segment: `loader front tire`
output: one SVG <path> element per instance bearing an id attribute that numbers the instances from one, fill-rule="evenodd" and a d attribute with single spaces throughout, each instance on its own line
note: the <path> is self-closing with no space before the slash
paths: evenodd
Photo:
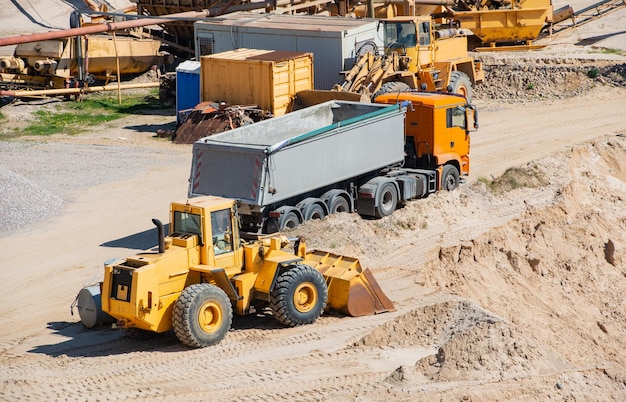
<path id="1" fill-rule="evenodd" d="M 465 73 L 458 71 L 453 71 L 450 75 L 449 84 L 449 88 L 451 93 L 457 94 L 461 95 L 465 97 L 468 103 L 470 103 L 472 99 L 472 86 L 471 82 L 469 78 Z"/>
<path id="2" fill-rule="evenodd" d="M 270 308 L 275 318 L 281 323 L 287 326 L 296 326 L 313 323 L 317 318 L 321 316 L 326 306 L 328 295 L 328 289 L 326 283 L 322 274 L 308 265 L 297 264 L 292 266 L 278 276 L 274 288 L 270 294 Z"/>
<path id="3" fill-rule="evenodd" d="M 172 316 L 172 325 L 177 338 L 183 343 L 191 347 L 198 348 L 209 346 L 219 343 L 226 335 L 232 323 L 233 313 L 231 304 L 225 292 L 218 287 L 210 284 L 194 284 L 184 289 L 175 304 Z"/>

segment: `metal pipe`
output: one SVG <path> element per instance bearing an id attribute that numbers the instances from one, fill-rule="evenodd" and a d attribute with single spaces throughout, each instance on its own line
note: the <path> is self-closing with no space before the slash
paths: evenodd
<path id="1" fill-rule="evenodd" d="M 58 89 L 36 90 L 1 91 L 0 92 L 0 97 L 8 96 L 13 97 L 35 97 L 49 95 L 59 95 L 83 93 L 118 90 L 117 85 L 108 85 L 106 86 L 98 86 L 79 88 L 66 88 Z M 120 89 L 131 89 L 146 88 L 159 87 L 161 83 L 155 82 L 156 83 L 124 84 L 120 85 Z"/>
<path id="2" fill-rule="evenodd" d="M 165 24 L 174 20 L 186 19 L 190 20 L 201 19 L 214 16 L 209 10 L 203 10 L 201 11 L 194 11 L 172 14 L 159 18 L 142 18 L 141 16 L 136 19 L 118 22 L 109 22 L 102 24 L 79 27 L 70 29 L 10 37 L 0 38 L 0 46 L 14 45 L 23 43 L 27 43 L 53 39 L 68 38 L 66 37 L 85 35 L 146 26 L 151 25 Z"/>
<path id="3" fill-rule="evenodd" d="M 101 24 L 79 27 L 62 30 L 0 38 L 0 47 L 47 40 L 114 31 L 151 25 L 157 25 L 170 23 L 179 20 L 200 20 L 225 14 L 226 12 L 251 10 L 265 7 L 265 2 L 257 2 L 230 6 L 226 10 L 224 6 L 198 11 L 192 11 L 177 13 L 156 17 L 137 16 L 135 19 L 117 22 L 108 22 Z M 294 2 L 291 0 L 279 0 L 276 7 L 289 6 L 294 7 Z M 306 4 L 306 0 L 302 0 L 301 5 Z M 435 0 L 421 0 L 424 1 L 437 1 Z"/>
<path id="4" fill-rule="evenodd" d="M 455 0 L 415 0 L 412 2 L 416 5 L 437 5 L 452 6 L 455 4 Z M 377 4 L 381 3 L 390 4 L 402 4 L 406 3 L 406 0 L 373 0 L 373 2 Z"/>

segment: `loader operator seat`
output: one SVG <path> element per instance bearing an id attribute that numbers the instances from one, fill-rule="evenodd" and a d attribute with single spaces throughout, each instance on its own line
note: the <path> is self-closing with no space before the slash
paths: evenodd
<path id="1" fill-rule="evenodd" d="M 230 209 L 226 209 L 222 210 L 211 212 L 212 239 L 213 243 L 215 256 L 233 251 L 232 238 L 232 229 L 230 219 Z"/>

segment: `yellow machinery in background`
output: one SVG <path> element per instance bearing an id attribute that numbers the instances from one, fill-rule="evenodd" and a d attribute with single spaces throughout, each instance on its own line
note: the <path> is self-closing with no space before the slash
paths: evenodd
<path id="1" fill-rule="evenodd" d="M 367 100 L 389 92 L 400 92 L 412 89 L 419 89 L 434 92 L 456 93 L 465 96 L 470 103 L 472 96 L 472 86 L 485 80 L 481 62 L 476 61 L 469 55 L 467 37 L 470 31 L 435 26 L 431 16 L 413 16 L 411 17 L 397 17 L 380 20 L 379 32 L 381 28 L 384 41 L 384 50 L 379 55 L 369 51 L 360 55 L 352 68 L 344 74 L 345 80 L 329 91 L 313 90 L 298 93 L 294 102 L 295 109 L 317 104 L 332 99 L 359 101 Z"/>
<path id="2" fill-rule="evenodd" d="M 463 29 L 469 29 L 484 43 L 489 45 L 488 49 L 494 49 L 497 44 L 525 42 L 527 46 L 524 48 L 531 48 L 531 42 L 538 38 L 543 28 L 554 21 L 553 9 L 551 0 L 507 0 L 503 1 L 485 0 L 475 2 L 459 1 L 454 8 L 447 7 L 447 17 L 456 23 Z M 559 15 L 560 20 L 571 17 L 571 15 Z"/>
<path id="3" fill-rule="evenodd" d="M 252 241 L 245 241 L 240 238 L 236 201 L 219 197 L 205 196 L 181 203 L 172 202 L 170 213 L 170 234 L 165 238 L 163 225 L 153 218 L 159 234 L 159 246 L 123 260 L 106 264 L 100 294 L 92 292 L 95 302 L 81 304 L 81 291 L 78 298 L 78 309 L 82 322 L 87 326 L 95 325 L 103 312 L 114 318 L 119 327 L 160 333 L 173 329 L 180 341 L 192 347 L 206 347 L 220 342 L 229 331 L 234 313 L 241 315 L 257 312 L 268 306 L 276 319 L 284 325 L 293 326 L 313 323 L 327 309 L 337 310 L 355 317 L 394 310 L 393 304 L 383 292 L 369 270 L 363 270 L 356 259 L 320 251 L 307 252 L 304 240 L 299 238 L 292 241 L 281 235 L 262 236 Z M 85 308 L 86 304 L 101 306 L 102 311 Z M 292 251 L 284 249 L 293 245 Z"/>

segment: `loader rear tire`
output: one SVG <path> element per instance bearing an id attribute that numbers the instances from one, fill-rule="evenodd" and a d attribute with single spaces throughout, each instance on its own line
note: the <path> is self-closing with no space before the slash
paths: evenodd
<path id="1" fill-rule="evenodd" d="M 443 190 L 452 191 L 458 187 L 460 182 L 458 169 L 453 165 L 445 165 L 443 168 L 442 173 L 441 186 Z"/>
<path id="2" fill-rule="evenodd" d="M 377 92 L 376 91 L 372 97 L 373 102 L 378 96 L 383 95 L 390 93 L 397 93 L 410 91 L 411 89 L 409 85 L 403 82 L 399 81 L 390 81 L 384 83 Z"/>
<path id="3" fill-rule="evenodd" d="M 226 335 L 232 323 L 233 313 L 229 298 L 223 290 L 216 286 L 209 284 L 194 284 L 184 289 L 175 304 L 172 316 L 172 325 L 177 338 L 183 343 L 191 347 L 198 348 L 209 346 L 219 343 Z"/>
<path id="4" fill-rule="evenodd" d="M 453 71 L 450 75 L 448 87 L 450 93 L 459 94 L 465 97 L 468 103 L 470 103 L 472 99 L 472 86 L 471 82 L 469 78 L 465 73 L 458 71 Z"/>
<path id="5" fill-rule="evenodd" d="M 317 318 L 321 316 L 326 306 L 328 295 L 328 289 L 322 273 L 307 265 L 297 264 L 292 266 L 278 276 L 275 286 L 270 295 L 270 308 L 275 318 L 284 325 L 289 326 L 296 326 L 313 323 Z"/>

